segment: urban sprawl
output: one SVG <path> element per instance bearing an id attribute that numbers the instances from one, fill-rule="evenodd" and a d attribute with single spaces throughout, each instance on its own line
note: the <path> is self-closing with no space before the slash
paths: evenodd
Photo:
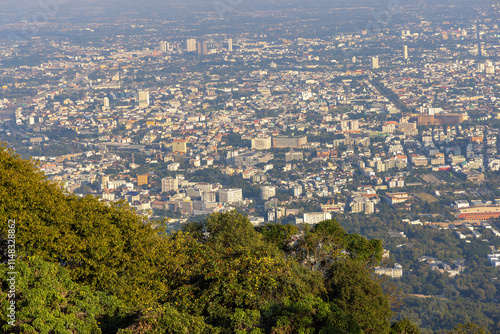
<path id="1" fill-rule="evenodd" d="M 149 38 L 114 36 L 102 43 L 80 45 L 65 40 L 40 37 L 2 44 L 0 61 L 3 65 L 44 53 L 40 63 L 1 67 L 0 137 L 20 154 L 35 159 L 49 180 L 59 183 L 67 192 L 81 196 L 93 194 L 108 202 L 123 200 L 154 223 L 164 222 L 173 230 L 200 216 L 236 209 L 247 215 L 255 227 L 266 223 L 313 224 L 336 217 L 362 215 L 375 216 L 388 208 L 400 214 L 402 224 L 452 230 L 456 238 L 468 243 L 500 240 L 500 190 L 489 181 L 500 180 L 499 130 L 500 126 L 500 32 L 497 22 L 488 20 L 461 25 L 446 22 L 421 20 L 411 24 L 394 24 L 377 31 L 363 30 L 317 38 L 302 37 L 286 38 L 270 33 L 230 33 L 175 37 L 153 35 Z M 461 258 L 449 264 L 427 255 L 419 258 L 438 270 L 457 276 L 467 266 Z M 378 273 L 401 277 L 405 268 L 397 264 L 377 269 Z M 488 259 L 494 267 L 500 267 L 500 251 L 492 244 Z M 391 229 L 387 235 L 405 245 L 405 232 Z M 87 24 L 88 34 L 100 27 Z M 431 209 L 438 203 L 441 211 Z"/>

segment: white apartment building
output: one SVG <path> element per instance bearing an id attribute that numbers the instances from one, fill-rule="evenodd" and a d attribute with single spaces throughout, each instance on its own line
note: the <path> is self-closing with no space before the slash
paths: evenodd
<path id="1" fill-rule="evenodd" d="M 219 202 L 226 203 L 235 203 L 239 202 L 243 200 L 242 191 L 242 189 L 220 189 L 219 192 Z"/>

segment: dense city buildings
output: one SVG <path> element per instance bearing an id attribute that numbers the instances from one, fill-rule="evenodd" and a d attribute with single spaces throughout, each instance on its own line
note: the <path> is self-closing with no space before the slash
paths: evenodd
<path id="1" fill-rule="evenodd" d="M 382 9 L 390 15 L 382 22 L 376 5 L 360 8 L 339 2 L 338 7 L 315 3 L 309 8 L 290 9 L 274 2 L 250 12 L 245 4 L 221 11 L 212 8 L 191 12 L 181 6 L 152 19 L 135 7 L 120 13 L 130 21 L 114 15 L 102 20 L 90 16 L 72 22 L 61 8 L 61 21 L 38 26 L 38 35 L 0 40 L 0 137 L 25 158 L 36 160 L 47 178 L 75 196 L 96 195 L 105 203 L 123 200 L 152 223 L 168 218 L 168 229 L 179 230 L 186 222 L 235 209 L 247 215 L 254 226 L 273 223 L 303 226 L 334 218 L 349 230 L 382 240 L 391 253 L 385 266 L 376 268 L 375 273 L 399 280 L 430 272 L 459 282 L 449 289 L 428 288 L 425 281 L 412 294 L 453 299 L 468 285 L 459 281 L 470 268 L 485 265 L 481 293 L 462 293 L 469 298 L 498 303 L 498 285 L 500 234 L 500 37 L 499 4 L 487 2 L 460 11 L 457 6 L 434 5 L 427 1 Z M 4 23 L 4 32 L 20 30 L 15 24 Z M 453 247 L 441 248 L 443 242 L 455 243 Z"/>

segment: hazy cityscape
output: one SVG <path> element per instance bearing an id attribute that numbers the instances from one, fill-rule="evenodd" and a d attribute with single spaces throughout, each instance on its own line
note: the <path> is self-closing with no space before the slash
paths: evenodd
<path id="1" fill-rule="evenodd" d="M 387 278 L 403 294 L 404 303 L 394 310 L 394 319 L 409 318 L 420 326 L 423 333 L 444 333 L 459 322 L 476 322 L 493 333 L 500 333 L 499 286 L 500 245 L 500 5 L 493 1 L 311 1 L 248 2 L 223 0 L 180 3 L 109 1 L 43 1 L 16 5 L 6 2 L 0 22 L 0 139 L 25 159 L 33 159 L 49 180 L 58 184 L 68 194 L 97 196 L 102 203 L 124 201 L 153 225 L 164 225 L 172 234 L 189 222 L 199 221 L 214 213 L 236 210 L 247 216 L 255 228 L 270 223 L 311 226 L 333 218 L 349 232 L 382 241 L 385 260 L 373 272 Z"/>

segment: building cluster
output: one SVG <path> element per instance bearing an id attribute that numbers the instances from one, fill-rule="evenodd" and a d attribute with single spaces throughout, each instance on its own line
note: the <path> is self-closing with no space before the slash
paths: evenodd
<path id="1" fill-rule="evenodd" d="M 489 260 L 493 267 L 500 267 L 500 253 L 492 253 L 487 255 L 488 260 Z"/>
<path id="2" fill-rule="evenodd" d="M 314 38 L 297 37 L 290 39 L 265 34 L 233 33 L 172 37 L 153 35 L 149 40 L 133 35 L 128 42 L 116 36 L 103 43 L 80 46 L 44 38 L 34 39 L 32 49 L 16 45 L 4 46 L 3 62 L 39 53 L 45 44 L 47 60 L 36 64 L 2 68 L 2 89 L 0 137 L 19 138 L 16 149 L 41 161 L 41 169 L 68 192 L 97 194 L 105 201 L 124 199 L 138 210 L 151 216 L 172 213 L 184 218 L 237 208 L 255 217 L 253 223 L 288 221 L 312 225 L 339 212 L 375 215 L 383 205 L 410 211 L 422 200 L 422 188 L 440 186 L 457 180 L 478 184 L 500 170 L 500 156 L 497 151 L 500 119 L 500 50 L 494 43 L 500 31 L 496 23 L 451 28 L 442 24 L 420 21 L 391 27 L 391 33 L 362 31 Z M 458 220 L 481 221 L 500 216 L 500 210 L 495 205 L 461 206 L 456 208 Z M 368 57 L 364 51 L 369 41 L 371 51 Z M 428 46 L 440 42 L 440 48 Z"/>
<path id="3" fill-rule="evenodd" d="M 500 178 L 500 61 L 498 5 L 477 9 L 482 21 L 450 20 L 440 10 L 420 15 L 422 2 L 402 7 L 408 19 L 392 21 L 381 29 L 367 29 L 375 22 L 369 17 L 366 29 L 344 33 L 340 32 L 366 14 L 351 8 L 344 12 L 342 22 L 331 19 L 339 9 L 322 13 L 329 19 L 312 23 L 308 11 L 302 25 L 288 19 L 290 14 L 300 20 L 302 9 L 272 11 L 271 20 L 266 9 L 257 11 L 249 18 L 235 8 L 221 16 L 181 14 L 170 21 L 158 13 L 162 20 L 134 18 L 123 29 L 123 17 L 116 22 L 111 15 L 100 22 L 96 15 L 92 22 L 49 22 L 37 25 L 39 35 L 29 40 L 0 42 L 0 140 L 7 141 L 22 155 L 38 160 L 40 170 L 68 193 L 97 195 L 104 202 L 124 201 L 154 224 L 166 222 L 168 229 L 177 229 L 188 220 L 201 221 L 206 215 L 238 209 L 255 226 L 271 223 L 314 225 L 334 217 L 364 231 L 384 225 L 382 236 L 391 249 L 412 248 L 416 243 L 413 230 L 423 228 L 446 229 L 457 245 L 470 247 L 487 242 L 497 246 L 500 236 L 500 189 L 496 189 Z M 466 271 L 465 260 L 443 260 L 438 252 L 417 259 L 433 270 L 454 277 Z M 375 274 L 401 279 L 410 261 L 399 257 L 396 262 L 375 268 Z M 493 245 L 487 259 L 495 267 L 500 267 L 500 252 Z M 306 234 L 300 233 L 288 240 L 290 248 L 297 245 Z M 80 42 L 71 42 L 61 37 L 77 30 Z M 229 23 L 240 17 L 245 29 L 232 29 Z M 0 25 L 6 32 L 16 28 L 7 19 Z"/>
<path id="4" fill-rule="evenodd" d="M 433 257 L 425 256 L 421 256 L 417 261 L 426 263 L 430 265 L 431 269 L 442 273 L 447 273 L 450 277 L 454 277 L 464 272 L 466 268 L 464 259 L 452 261 L 454 262 L 450 264 L 444 261 L 439 260 Z"/>

